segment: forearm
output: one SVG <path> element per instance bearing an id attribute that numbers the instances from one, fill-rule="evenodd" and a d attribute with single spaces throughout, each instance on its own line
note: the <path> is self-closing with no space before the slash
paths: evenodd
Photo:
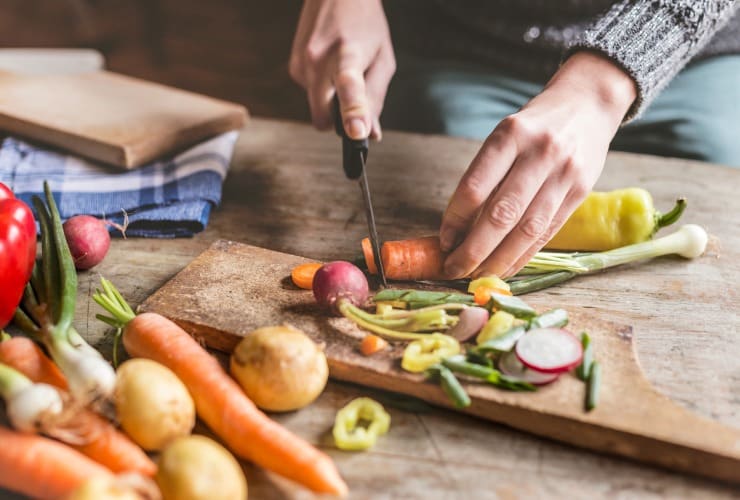
<path id="1" fill-rule="evenodd" d="M 596 51 L 609 58 L 634 80 L 637 92 L 636 98 L 625 118 L 630 119 L 638 115 L 667 84 L 725 23 L 739 7 L 735 0 L 622 0 L 613 6 L 596 24 L 586 31 L 571 46 L 569 56 L 581 50 Z"/>

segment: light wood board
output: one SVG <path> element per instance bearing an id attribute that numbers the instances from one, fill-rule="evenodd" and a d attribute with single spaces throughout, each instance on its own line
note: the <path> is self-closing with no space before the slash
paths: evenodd
<path id="1" fill-rule="evenodd" d="M 631 327 L 606 321 L 584 310 L 569 310 L 572 331 L 588 330 L 593 339 L 596 359 L 602 364 L 603 378 L 598 408 L 588 413 L 583 408 L 585 385 L 569 374 L 534 393 L 515 393 L 476 383 L 465 384 L 473 402 L 464 412 L 578 446 L 632 458 L 687 472 L 740 483 L 740 431 L 692 414 L 655 391 L 643 376 L 634 352 Z M 310 291 L 299 290 L 289 281 L 290 269 L 307 259 L 243 244 L 219 240 L 141 305 L 141 310 L 157 312 L 171 318 L 209 347 L 229 353 L 241 337 L 256 328 L 286 322 L 299 327 L 324 346 L 333 378 L 411 395 L 438 405 L 449 406 L 448 399 L 436 384 L 425 382 L 423 376 L 404 372 L 399 365 L 403 344 L 396 344 L 393 349 L 381 355 L 366 357 L 359 353 L 358 344 L 365 333 L 344 318 L 331 317 L 317 306 Z"/>
<path id="2" fill-rule="evenodd" d="M 17 75 L 6 73 L 0 74 L 0 130 L 49 145 L 108 164 L 126 168 L 134 168 L 165 155 L 179 151 L 200 141 L 226 131 L 242 128 L 248 115 L 243 106 L 185 91 L 105 71 L 56 75 Z"/>

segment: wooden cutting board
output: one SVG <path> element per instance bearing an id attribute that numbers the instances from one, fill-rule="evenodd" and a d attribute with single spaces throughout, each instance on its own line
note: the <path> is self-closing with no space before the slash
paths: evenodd
<path id="1" fill-rule="evenodd" d="M 246 121 L 247 113 L 243 106 L 158 84 L 104 71 L 55 75 L 18 75 L 0 72 L 0 130 L 63 149 L 94 160 L 125 168 L 133 168 L 165 155 L 187 148 L 204 139 L 226 131 L 241 128 Z"/>
<path id="2" fill-rule="evenodd" d="M 602 382 L 598 407 L 589 413 L 583 410 L 585 384 L 569 374 L 533 393 L 514 393 L 477 383 L 465 384 L 473 403 L 463 412 L 574 445 L 643 461 L 685 472 L 740 483 L 740 431 L 691 413 L 655 391 L 643 375 L 635 354 L 631 327 L 603 321 L 587 312 L 570 310 L 570 328 L 577 332 L 587 330 L 592 337 L 596 357 L 602 365 Z M 290 279 L 290 269 L 308 259 L 238 243 L 222 240 L 215 243 L 141 305 L 140 311 L 154 311 L 169 317 L 211 348 L 229 352 L 242 337 L 257 327 L 289 323 L 302 329 L 316 341 L 324 345 L 332 377 L 373 387 L 411 395 L 437 405 L 450 407 L 446 396 L 436 384 L 425 382 L 422 376 L 401 371 L 399 361 L 403 348 L 401 342 L 384 354 L 366 357 L 357 350 L 364 333 L 348 320 L 329 316 L 316 305 L 311 292 L 295 288 Z"/>

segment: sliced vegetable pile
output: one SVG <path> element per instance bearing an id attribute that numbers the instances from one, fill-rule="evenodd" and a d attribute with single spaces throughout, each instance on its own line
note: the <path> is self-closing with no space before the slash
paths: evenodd
<path id="1" fill-rule="evenodd" d="M 382 337 L 394 340 L 408 340 L 400 362 L 402 368 L 408 372 L 425 374 L 428 378 L 439 382 L 456 407 L 466 407 L 472 403 L 458 377 L 463 377 L 466 381 L 482 383 L 513 391 L 535 391 L 537 386 L 554 382 L 561 375 L 579 367 L 579 376 L 589 384 L 589 410 L 595 406 L 600 372 L 597 364 L 592 363 L 590 339 L 585 333 L 583 342 L 565 328 L 568 323 L 568 313 L 562 309 L 553 309 L 539 314 L 527 303 L 511 294 L 508 284 L 496 277 L 478 278 L 469 284 L 468 293 L 453 293 L 438 291 L 385 289 L 368 298 L 368 282 L 358 268 L 347 262 L 338 261 L 325 264 L 317 271 L 313 284 L 314 295 L 322 306 L 349 319 L 369 332 L 359 347 L 363 354 L 371 355 L 379 350 L 367 346 Z M 584 348 L 587 355 L 584 363 Z"/>

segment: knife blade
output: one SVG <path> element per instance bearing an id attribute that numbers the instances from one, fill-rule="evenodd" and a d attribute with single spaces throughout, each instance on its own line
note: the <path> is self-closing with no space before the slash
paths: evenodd
<path id="1" fill-rule="evenodd" d="M 336 133 L 342 138 L 342 147 L 343 169 L 347 178 L 351 180 L 358 180 L 362 195 L 365 209 L 365 213 L 374 260 L 383 286 L 387 286 L 386 278 L 380 251 L 380 245 L 366 170 L 366 164 L 369 148 L 368 139 L 354 140 L 347 136 L 342 121 L 337 98 L 335 96 L 333 104 L 333 110 Z"/>

